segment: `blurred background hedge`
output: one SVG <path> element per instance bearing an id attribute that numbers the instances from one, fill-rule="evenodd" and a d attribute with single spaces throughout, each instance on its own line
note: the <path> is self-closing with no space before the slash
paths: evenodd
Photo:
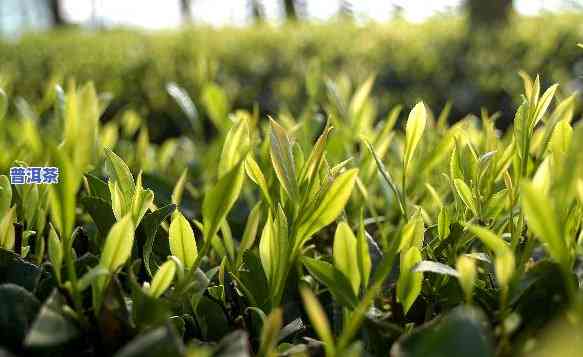
<path id="1" fill-rule="evenodd" d="M 374 92 L 382 115 L 396 104 L 411 105 L 421 98 L 437 112 L 451 99 L 453 105 L 451 118 L 456 119 L 469 113 L 479 114 L 482 107 L 500 109 L 499 127 L 504 128 L 511 121 L 518 99 L 509 93 L 521 93 L 520 70 L 533 74 L 540 73 L 546 84 L 559 81 L 565 94 L 583 87 L 583 53 L 576 45 L 583 36 L 583 15 L 548 15 L 537 17 L 515 17 L 506 28 L 486 34 L 469 28 L 459 17 L 446 18 L 415 25 L 397 20 L 383 24 L 360 26 L 340 21 L 326 24 L 292 23 L 281 26 L 260 25 L 246 28 L 214 28 L 198 26 L 179 31 L 157 32 L 115 30 L 96 32 L 69 29 L 25 36 L 16 41 L 0 43 L 0 78 L 11 95 L 39 102 L 48 85 L 73 78 L 80 82 L 94 80 L 99 92 L 110 92 L 114 98 L 104 118 L 110 118 L 131 107 L 148 119 L 152 139 L 156 141 L 178 133 L 185 118 L 177 104 L 166 92 L 167 84 L 173 82 L 184 88 L 193 99 L 201 115 L 206 115 L 201 100 L 206 89 L 217 84 L 225 91 L 229 108 L 253 108 L 256 104 L 263 114 L 286 111 L 297 115 L 310 103 L 318 103 L 318 98 L 329 94 L 322 79 L 329 79 L 349 90 L 372 74 L 376 74 Z"/>

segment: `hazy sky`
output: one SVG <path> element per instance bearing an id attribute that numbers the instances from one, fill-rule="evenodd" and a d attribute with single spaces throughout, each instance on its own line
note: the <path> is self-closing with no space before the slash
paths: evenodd
<path id="1" fill-rule="evenodd" d="M 108 24 L 131 25 L 151 29 L 171 28 L 180 23 L 179 0 L 63 0 L 65 11 L 69 18 L 78 23 L 89 23 L 96 18 L 102 23 Z M 436 13 L 458 8 L 463 1 L 459 0 L 353 0 L 348 2 L 352 4 L 353 12 L 359 21 L 375 20 L 382 21 L 389 19 L 395 6 L 401 7 L 407 20 L 419 22 Z M 249 22 L 250 9 L 248 0 L 193 0 L 193 17 L 196 22 L 219 26 L 224 25 L 244 25 Z M 47 14 L 42 13 L 38 5 L 47 0 L 0 0 L 0 32 L 7 34 L 16 34 L 27 28 L 41 28 L 48 25 Z M 565 6 L 569 1 L 583 4 L 583 0 L 515 0 L 515 6 L 521 14 L 533 15 L 543 10 L 557 10 Z M 313 20 L 325 20 L 336 14 L 339 6 L 340 0 L 303 0 L 306 4 L 309 18 Z M 268 20 L 278 22 L 281 18 L 281 0 L 261 0 Z"/>
<path id="2" fill-rule="evenodd" d="M 164 0 L 65 0 L 66 10 L 77 21 L 88 21 L 92 15 L 92 3 L 94 1 L 98 17 L 103 17 L 108 22 L 136 25 L 151 28 L 163 28 L 175 26 L 180 20 L 179 1 Z M 461 4 L 462 0 L 355 0 L 350 2 L 357 17 L 362 20 L 371 19 L 381 21 L 388 19 L 394 6 L 399 6 L 403 8 L 404 16 L 412 21 L 421 21 L 439 11 L 446 11 Z M 217 25 L 234 24 L 238 25 L 245 24 L 249 17 L 249 0 L 193 0 L 193 16 L 195 21 Z M 324 20 L 334 15 L 337 11 L 340 0 L 306 0 L 307 10 L 310 18 Z M 515 0 L 516 6 L 521 13 L 534 14 L 542 10 L 555 10 L 566 3 L 562 0 Z M 268 18 L 275 20 L 281 17 L 280 0 L 262 0 Z"/>

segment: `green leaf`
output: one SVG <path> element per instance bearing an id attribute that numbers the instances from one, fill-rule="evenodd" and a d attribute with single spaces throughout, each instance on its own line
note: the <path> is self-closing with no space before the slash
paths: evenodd
<path id="1" fill-rule="evenodd" d="M 0 220 L 0 248 L 8 250 L 13 250 L 15 243 L 15 233 L 14 224 L 16 221 L 16 208 L 12 207 L 6 212 Z"/>
<path id="2" fill-rule="evenodd" d="M 141 172 L 138 176 L 132 201 L 131 209 L 132 215 L 132 219 L 136 227 L 140 223 L 144 215 L 149 208 L 152 204 L 154 199 L 154 195 L 153 191 L 143 189 L 142 182 L 142 175 Z"/>
<path id="3" fill-rule="evenodd" d="M 12 349 L 17 350 L 21 349 L 21 345 L 41 306 L 40 303 L 34 295 L 22 287 L 12 284 L 1 284 L 0 289 L 0 345 Z"/>
<path id="4" fill-rule="evenodd" d="M 231 170 L 242 160 L 249 150 L 250 144 L 249 130 L 247 123 L 247 118 L 244 116 L 239 116 L 239 120 L 235 124 L 229 131 L 226 136 L 223 146 L 220 158 L 218 170 L 218 177 L 221 177 Z"/>
<path id="5" fill-rule="evenodd" d="M 406 131 L 404 155 L 404 167 L 408 168 L 414 153 L 423 134 L 426 124 L 426 110 L 423 102 L 418 102 L 410 113 L 406 125 Z"/>
<path id="6" fill-rule="evenodd" d="M 441 240 L 445 239 L 449 236 L 450 232 L 450 224 L 449 215 L 446 207 L 442 207 L 440 210 L 438 217 L 438 235 Z"/>
<path id="7" fill-rule="evenodd" d="M 112 190 L 112 185 L 117 185 L 126 203 L 131 201 L 134 195 L 135 189 L 135 185 L 133 177 L 128 167 L 121 158 L 108 148 L 105 148 L 106 162 L 106 169 L 110 176 L 108 184 L 109 185 L 113 200 L 114 191 L 118 190 Z"/>
<path id="8" fill-rule="evenodd" d="M 211 121 L 219 129 L 225 129 L 228 124 L 228 115 L 230 111 L 230 105 L 226 94 L 223 89 L 216 84 L 210 83 L 203 88 L 201 98 L 202 102 Z"/>
<path id="9" fill-rule="evenodd" d="M 361 279 L 357 255 L 357 240 L 352 231 L 346 222 L 341 222 L 337 227 L 334 238 L 333 249 L 334 266 L 350 281 L 354 292 L 357 296 L 360 287 Z"/>
<path id="10" fill-rule="evenodd" d="M 280 332 L 282 325 L 283 314 L 281 309 L 276 309 L 270 313 L 265 320 L 262 328 L 260 341 L 261 341 L 257 357 L 267 357 L 275 355 L 275 350 L 279 337 Z"/>
<path id="11" fill-rule="evenodd" d="M 495 255 L 502 255 L 511 252 L 509 246 L 498 236 L 494 233 L 488 229 L 481 226 L 470 224 L 466 224 L 466 228 L 472 233 L 478 237 L 484 244 L 487 248 L 493 251 Z"/>
<path id="12" fill-rule="evenodd" d="M 76 212 L 76 200 L 77 192 L 81 183 L 82 177 L 81 173 L 65 153 L 58 149 L 52 148 L 54 166 L 59 167 L 59 182 L 49 186 L 50 211 L 52 218 L 52 222 L 62 238 L 66 242 L 70 240 L 75 223 Z"/>
<path id="13" fill-rule="evenodd" d="M 372 268 L 372 264 L 369 249 L 369 245 L 365 230 L 364 217 L 361 213 L 360 221 L 359 230 L 357 238 L 357 257 L 358 267 L 361 278 L 363 289 L 367 288 Z"/>
<path id="14" fill-rule="evenodd" d="M 58 282 L 61 283 L 61 272 L 63 260 L 64 252 L 62 244 L 57 234 L 52 225 L 51 224 L 49 229 L 48 246 L 48 251 L 49 259 L 52 265 Z"/>
<path id="15" fill-rule="evenodd" d="M 322 160 L 324 156 L 326 146 L 329 135 L 332 130 L 332 127 L 326 127 L 316 142 L 309 156 L 307 161 L 305 163 L 300 176 L 299 183 L 301 185 L 307 182 L 310 182 L 319 170 L 321 166 Z"/>
<path id="16" fill-rule="evenodd" d="M 113 357 L 147 357 L 170 356 L 180 356 L 184 355 L 184 347 L 181 340 L 170 324 L 166 325 L 150 330 L 136 337 L 117 352 Z"/>
<path id="17" fill-rule="evenodd" d="M 185 168 L 182 173 L 174 187 L 171 197 L 172 203 L 178 206 L 180 205 L 184 188 L 188 174 L 188 170 L 189 169 Z"/>
<path id="18" fill-rule="evenodd" d="M 78 292 L 82 292 L 91 286 L 92 284 L 100 279 L 103 279 L 110 275 L 109 270 L 99 264 L 88 271 L 78 280 L 77 285 Z"/>
<path id="19" fill-rule="evenodd" d="M 169 232 L 169 240 L 170 250 L 172 254 L 180 259 L 188 269 L 192 268 L 196 260 L 198 253 L 194 233 L 187 219 L 181 214 L 179 210 L 176 210 L 173 214 Z"/>
<path id="20" fill-rule="evenodd" d="M 157 231 L 159 226 L 167 217 L 173 213 L 177 206 L 173 204 L 169 204 L 153 212 L 146 213 L 142 221 L 141 226 L 142 226 L 146 236 L 146 241 L 143 247 L 143 259 L 146 270 L 151 277 L 153 275 L 151 271 L 150 263 L 150 259 L 152 252 Z"/>
<path id="21" fill-rule="evenodd" d="M 498 281 L 502 287 L 506 289 L 514 273 L 515 267 L 515 260 L 513 252 L 504 241 L 491 231 L 489 229 L 479 226 L 470 224 L 466 224 L 466 227 L 474 234 L 491 250 L 495 253 L 495 270 Z"/>
<path id="22" fill-rule="evenodd" d="M 451 267 L 445 264 L 434 261 L 424 260 L 415 265 L 415 267 L 411 270 L 414 272 L 419 272 L 424 273 L 428 272 L 456 277 L 458 277 L 458 272 Z"/>
<path id="23" fill-rule="evenodd" d="M 472 299 L 473 291 L 474 284 L 476 279 L 476 267 L 475 260 L 467 256 L 460 256 L 457 260 L 456 265 L 456 269 L 458 274 L 458 278 L 466 299 L 466 303 L 471 303 Z"/>
<path id="24" fill-rule="evenodd" d="M 259 225 L 259 222 L 261 218 L 262 209 L 261 202 L 258 202 L 253 208 L 249 214 L 245 227 L 239 248 L 240 252 L 239 254 L 241 257 L 244 252 L 252 247 L 254 243 L 256 238 Z"/>
<path id="25" fill-rule="evenodd" d="M 313 293 L 309 290 L 303 287 L 300 291 L 304 305 L 304 306 L 312 324 L 314 329 L 324 344 L 324 348 L 326 349 L 326 355 L 331 356 L 335 355 L 334 350 L 334 337 L 324 310 Z"/>
<path id="26" fill-rule="evenodd" d="M 421 253 L 417 247 L 410 247 L 404 255 L 401 261 L 400 272 L 397 284 L 397 301 L 402 304 L 404 312 L 407 313 L 421 292 L 423 276 L 423 273 L 419 272 L 414 272 L 413 269 L 422 259 Z"/>
<path id="27" fill-rule="evenodd" d="M 0 175 L 0 218 L 7 212 L 11 205 L 12 199 L 12 190 L 10 182 L 7 176 L 3 175 Z"/>
<path id="28" fill-rule="evenodd" d="M 134 232 L 135 228 L 130 216 L 128 215 L 112 226 L 106 239 L 100 259 L 100 265 L 107 268 L 111 273 L 115 273 L 128 259 L 130 256 L 134 238 Z"/>
<path id="29" fill-rule="evenodd" d="M 406 252 L 410 247 L 416 247 L 419 249 L 421 249 L 423 243 L 424 235 L 424 223 L 422 218 L 418 210 L 404 226 L 402 230 L 401 237 L 398 248 L 398 251 L 402 252 Z"/>
<path id="30" fill-rule="evenodd" d="M 566 243 L 563 238 L 553 205 L 547 196 L 541 194 L 535 189 L 531 183 L 524 182 L 521 186 L 521 202 L 528 227 L 545 245 L 550 254 L 553 259 L 563 265 L 569 264 L 569 258 Z"/>
<path id="31" fill-rule="evenodd" d="M 38 266 L 26 261 L 19 255 L 11 251 L 0 249 L 0 281 L 4 284 L 14 284 L 22 287 L 29 291 L 35 291 L 38 287 L 42 271 Z"/>
<path id="32" fill-rule="evenodd" d="M 324 261 L 306 257 L 301 258 L 301 260 L 312 276 L 323 284 L 329 289 L 335 300 L 347 308 L 353 309 L 358 302 L 351 285 L 350 281 L 337 269 L 331 264 Z"/>
<path id="33" fill-rule="evenodd" d="M 492 338 L 487 329 L 488 321 L 482 311 L 470 306 L 461 306 L 456 308 L 442 317 L 427 323 L 408 334 L 403 335 L 391 348 L 391 356 L 400 357 L 421 357 L 425 356 L 440 357 L 461 356 L 484 357 L 494 357 L 495 353 Z"/>
<path id="34" fill-rule="evenodd" d="M 223 219 L 225 218 L 237 199 L 241 190 L 244 181 L 243 162 L 241 161 L 230 171 L 220 178 L 216 184 L 206 194 L 204 198 L 202 208 L 204 240 L 210 240 L 214 237 L 222 223 Z"/>
<path id="35" fill-rule="evenodd" d="M 277 291 L 277 288 L 284 284 L 285 272 L 287 264 L 289 248 L 288 235 L 288 222 L 280 206 L 274 219 L 269 215 L 262 233 L 259 245 L 259 249 L 262 266 L 266 274 L 268 283 L 272 290 Z"/>
<path id="36" fill-rule="evenodd" d="M 273 207 L 273 203 L 269 192 L 269 188 L 266 180 L 259 166 L 250 154 L 246 159 L 244 164 L 246 173 L 251 180 L 258 186 L 265 200 L 271 208 Z"/>
<path id="37" fill-rule="evenodd" d="M 65 316 L 64 309 L 66 306 L 65 300 L 56 288 L 43 305 L 25 338 L 24 345 L 29 348 L 47 348 L 62 345 L 76 338 L 79 334 L 79 330 L 75 323 Z"/>
<path id="38" fill-rule="evenodd" d="M 292 150 L 292 146 L 289 138 L 284 128 L 272 119 L 270 119 L 271 130 L 270 137 L 270 142 L 271 146 L 270 153 L 272 163 L 274 170 L 281 185 L 291 200 L 297 201 L 299 197 L 299 193 L 295 165 Z"/>
<path id="39" fill-rule="evenodd" d="M 538 102 L 532 121 L 530 125 L 530 130 L 532 131 L 545 114 L 550 104 L 559 85 L 558 84 L 554 84 L 546 90 Z"/>
<path id="40" fill-rule="evenodd" d="M 478 211 L 477 206 L 472 194 L 471 190 L 465 182 L 461 179 L 454 179 L 454 184 L 456 191 L 461 199 L 468 209 L 470 209 L 474 215 L 478 216 Z"/>
<path id="41" fill-rule="evenodd" d="M 343 210 L 350 196 L 358 174 L 358 169 L 350 169 L 336 177 L 319 202 L 317 208 L 312 212 L 304 212 L 304 216 L 298 229 L 298 238 L 301 240 L 306 240 L 321 229 L 334 221 Z"/>
<path id="42" fill-rule="evenodd" d="M 95 176 L 90 174 L 86 174 L 85 177 L 87 183 L 90 196 L 99 198 L 111 205 L 111 197 L 107 183 L 99 178 Z"/>
<path id="43" fill-rule="evenodd" d="M 81 198 L 81 204 L 89 214 L 93 220 L 102 237 L 105 237 L 115 223 L 116 219 L 111 208 L 111 205 L 102 199 L 98 197 L 85 196 Z"/>
<path id="44" fill-rule="evenodd" d="M 176 264 L 172 261 L 168 261 L 162 264 L 154 276 L 149 289 L 147 291 L 148 294 L 156 298 L 160 297 L 170 286 L 173 280 L 176 273 Z"/>

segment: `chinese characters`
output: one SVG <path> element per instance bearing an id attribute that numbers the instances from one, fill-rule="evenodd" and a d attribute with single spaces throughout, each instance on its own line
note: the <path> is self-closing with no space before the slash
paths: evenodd
<path id="1" fill-rule="evenodd" d="M 56 167 L 17 167 L 10 167 L 10 178 L 11 184 L 17 185 L 30 184 L 57 184 L 59 177 L 59 169 Z"/>

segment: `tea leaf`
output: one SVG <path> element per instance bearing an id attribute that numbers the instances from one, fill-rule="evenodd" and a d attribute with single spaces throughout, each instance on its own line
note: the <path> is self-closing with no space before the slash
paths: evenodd
<path id="1" fill-rule="evenodd" d="M 116 272 L 129 258 L 133 244 L 135 227 L 131 219 L 131 216 L 127 215 L 112 227 L 106 239 L 100 259 L 100 265 L 107 268 L 112 273 Z"/>
<path id="2" fill-rule="evenodd" d="M 230 105 L 226 94 L 223 89 L 214 83 L 209 83 L 203 89 L 201 99 L 209 117 L 214 125 L 219 129 L 225 129 L 227 126 L 228 113 L 230 112 Z"/>
<path id="3" fill-rule="evenodd" d="M 458 273 L 458 278 L 466 299 L 466 302 L 471 303 L 472 299 L 473 291 L 474 284 L 476 279 L 476 268 L 474 259 L 466 256 L 460 256 L 457 260 L 456 265 L 456 269 Z"/>
<path id="4" fill-rule="evenodd" d="M 405 168 L 409 167 L 411 161 L 414 153 L 423 134 L 426 124 L 426 110 L 423 102 L 418 102 L 410 113 L 406 125 L 406 133 L 404 155 L 403 162 Z"/>
<path id="5" fill-rule="evenodd" d="M 467 208 L 471 210 L 474 215 L 478 215 L 478 209 L 470 188 L 468 186 L 463 180 L 456 178 L 454 181 L 454 185 L 457 192 L 462 201 L 466 206 Z"/>
<path id="6" fill-rule="evenodd" d="M 0 220 L 0 248 L 8 250 L 13 250 L 15 243 L 15 237 L 14 222 L 16 222 L 16 208 L 12 207 L 6 212 Z"/>
<path id="7" fill-rule="evenodd" d="M 357 238 L 357 245 L 356 250 L 358 266 L 359 271 L 361 278 L 363 288 L 367 288 L 372 268 L 371 256 L 370 256 L 368 239 L 367 239 L 364 222 L 364 217 L 361 211 L 359 230 Z"/>
<path id="8" fill-rule="evenodd" d="M 401 267 L 399 277 L 397 284 L 397 301 L 400 302 L 403 307 L 404 312 L 407 313 L 421 292 L 423 276 L 423 272 L 414 272 L 413 269 L 422 259 L 419 249 L 415 247 L 410 247 L 404 255 L 401 261 Z"/>
<path id="9" fill-rule="evenodd" d="M 357 294 L 360 286 L 361 280 L 357 255 L 357 240 L 352 231 L 346 222 L 341 222 L 337 227 L 334 238 L 333 251 L 334 264 L 337 269 L 345 275 L 345 276 L 351 283 L 354 293 Z"/>
<path id="10" fill-rule="evenodd" d="M 170 286 L 173 280 L 176 273 L 176 264 L 172 261 L 168 261 L 162 264 L 154 276 L 149 289 L 147 291 L 148 294 L 156 298 L 160 297 Z"/>
<path id="11" fill-rule="evenodd" d="M 283 316 L 281 309 L 276 309 L 272 312 L 271 312 L 264 322 L 261 334 L 259 350 L 257 354 L 258 357 L 267 357 L 276 355 L 275 349 L 279 338 L 280 331 L 282 326 Z"/>
<path id="12" fill-rule="evenodd" d="M 3 175 L 0 175 L 0 216 L 3 216 L 11 206 L 12 198 L 12 190 L 10 182 L 7 176 Z"/>
<path id="13" fill-rule="evenodd" d="M 298 235 L 299 239 L 303 240 L 307 239 L 318 231 L 332 222 L 342 211 L 351 194 L 358 173 L 358 169 L 350 169 L 336 177 L 320 201 L 318 206 L 314 212 L 306 212 L 307 217 L 303 219 L 301 224 L 298 229 Z"/>
<path id="14" fill-rule="evenodd" d="M 300 291 L 306 311 L 315 330 L 322 341 L 327 352 L 326 354 L 330 356 L 334 356 L 334 340 L 332 332 L 325 313 L 322 307 L 313 293 L 309 290 L 303 287 Z"/>
<path id="15" fill-rule="evenodd" d="M 49 258 L 54 270 L 57 282 L 61 283 L 61 272 L 63 260 L 64 253 L 62 244 L 51 224 L 49 229 L 48 246 L 48 252 Z"/>
<path id="16" fill-rule="evenodd" d="M 189 269 L 191 269 L 195 262 L 198 254 L 194 233 L 187 219 L 176 209 L 172 216 L 169 232 L 169 238 L 170 250 L 173 255 L 179 258 L 182 263 Z"/>
<path id="17" fill-rule="evenodd" d="M 112 194 L 112 202 L 114 192 L 119 190 L 125 203 L 128 204 L 134 196 L 135 189 L 135 185 L 133 177 L 128 167 L 124 161 L 112 151 L 105 147 L 106 163 L 106 169 L 110 175 L 110 179 L 108 183 L 110 186 L 110 191 Z M 113 190 L 111 185 L 117 185 L 118 189 Z"/>
<path id="18" fill-rule="evenodd" d="M 430 272 L 442 275 L 446 275 L 456 277 L 458 277 L 458 272 L 451 267 L 445 264 L 433 261 L 424 260 L 415 265 L 415 267 L 411 270 L 414 272 L 422 272 L 420 273 Z"/>
<path id="19" fill-rule="evenodd" d="M 540 194 L 531 183 L 524 182 L 521 186 L 521 200 L 524 213 L 529 228 L 540 240 L 544 242 L 552 258 L 562 264 L 567 264 L 567 256 L 566 247 L 561 234 L 561 229 L 557 220 L 553 206 L 548 197 Z"/>
<path id="20" fill-rule="evenodd" d="M 348 278 L 331 264 L 323 261 L 307 257 L 303 257 L 301 261 L 315 279 L 319 281 L 326 286 L 337 301 L 346 307 L 353 309 L 357 303 L 357 299 L 353 291 L 352 286 Z"/>
<path id="21" fill-rule="evenodd" d="M 243 166 L 242 160 L 230 171 L 223 176 L 218 181 L 206 194 L 203 201 L 202 208 L 204 240 L 210 241 L 216 234 L 222 222 L 236 201 L 238 197 L 242 187 L 244 179 Z"/>
<path id="22" fill-rule="evenodd" d="M 298 200 L 299 194 L 295 166 L 292 150 L 292 146 L 289 138 L 284 128 L 272 119 L 270 119 L 271 130 L 270 139 L 271 147 L 270 154 L 273 167 L 276 174 L 283 188 L 292 201 Z"/>
<path id="23" fill-rule="evenodd" d="M 176 205 L 179 206 L 181 202 L 185 184 L 188 176 L 188 170 L 189 169 L 185 168 L 176 183 L 172 192 L 171 198 L 171 202 Z"/>
<path id="24" fill-rule="evenodd" d="M 246 173 L 251 180 L 259 187 L 260 191 L 268 205 L 272 207 L 273 205 L 272 199 L 271 199 L 267 182 L 259 166 L 250 154 L 244 162 L 245 168 Z"/>
<path id="25" fill-rule="evenodd" d="M 218 173 L 218 177 L 221 177 L 236 166 L 244 157 L 243 157 L 249 149 L 250 144 L 249 131 L 246 117 L 241 117 L 229 131 L 226 136 L 219 162 Z"/>

